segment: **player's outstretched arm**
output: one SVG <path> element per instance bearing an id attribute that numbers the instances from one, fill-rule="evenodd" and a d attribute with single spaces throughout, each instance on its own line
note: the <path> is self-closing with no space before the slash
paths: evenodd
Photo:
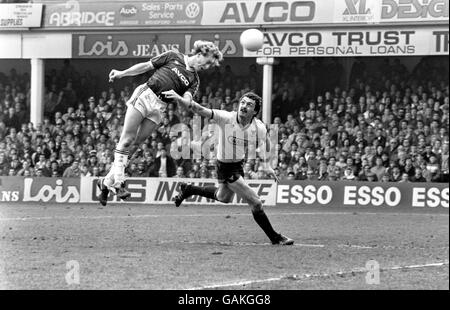
<path id="1" fill-rule="evenodd" d="M 192 101 L 191 104 L 191 110 L 195 113 L 203 117 L 210 119 L 212 116 L 213 111 L 210 109 L 204 107 L 198 103 L 194 101 Z"/>
<path id="2" fill-rule="evenodd" d="M 174 100 L 178 103 L 183 105 L 186 108 L 191 110 L 195 113 L 203 117 L 210 118 L 211 118 L 212 114 L 213 113 L 211 109 L 208 109 L 202 106 L 198 103 L 193 100 L 191 94 L 187 93 L 182 97 L 179 95 L 173 90 L 172 90 L 161 92 L 166 96 L 164 97 Z"/>
<path id="3" fill-rule="evenodd" d="M 147 62 L 138 63 L 127 69 L 122 71 L 113 69 L 109 74 L 109 82 L 113 82 L 117 77 L 117 79 L 128 76 L 133 76 L 141 74 L 154 69 L 154 67 L 151 61 L 147 61 Z"/>

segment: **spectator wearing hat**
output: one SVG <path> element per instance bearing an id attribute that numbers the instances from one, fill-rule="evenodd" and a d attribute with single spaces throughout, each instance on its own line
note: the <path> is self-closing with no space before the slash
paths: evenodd
<path id="1" fill-rule="evenodd" d="M 288 173 L 286 179 L 286 180 L 290 181 L 295 180 L 295 173 L 292 171 Z"/>
<path id="2" fill-rule="evenodd" d="M 99 160 L 97 156 L 97 152 L 96 150 L 92 150 L 89 152 L 88 165 L 89 167 L 93 167 L 98 166 L 99 162 Z"/>
<path id="3" fill-rule="evenodd" d="M 145 160 L 141 159 L 137 164 L 136 169 L 132 171 L 131 176 L 134 177 L 148 177 L 149 175 L 149 168 L 148 168 L 146 163 Z"/>

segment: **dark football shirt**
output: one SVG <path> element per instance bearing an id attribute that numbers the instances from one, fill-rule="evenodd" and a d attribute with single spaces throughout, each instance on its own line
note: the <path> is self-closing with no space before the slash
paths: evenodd
<path id="1" fill-rule="evenodd" d="M 167 91 L 172 89 L 181 96 L 183 96 L 185 92 L 190 92 L 194 99 L 199 88 L 199 78 L 197 73 L 186 69 L 186 64 L 184 60 L 184 55 L 178 52 L 172 51 L 168 51 L 150 59 L 153 65 L 156 70 L 148 80 L 147 84 L 157 96 L 164 100 L 164 95 L 160 94 L 164 91 Z"/>

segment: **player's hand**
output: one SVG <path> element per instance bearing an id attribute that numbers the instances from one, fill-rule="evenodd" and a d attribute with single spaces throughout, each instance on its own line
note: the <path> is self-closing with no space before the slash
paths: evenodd
<path id="1" fill-rule="evenodd" d="M 113 82 L 116 78 L 118 79 L 122 77 L 121 75 L 121 71 L 113 69 L 109 74 L 109 82 Z"/>
<path id="2" fill-rule="evenodd" d="M 167 91 L 163 91 L 162 93 L 165 97 L 166 98 L 172 100 L 176 102 L 182 102 L 182 97 L 178 94 L 172 89 L 172 90 Z"/>

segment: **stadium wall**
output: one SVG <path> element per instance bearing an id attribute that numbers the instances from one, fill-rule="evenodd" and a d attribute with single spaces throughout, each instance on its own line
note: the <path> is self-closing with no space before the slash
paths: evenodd
<path id="1" fill-rule="evenodd" d="M 414 210 L 422 209 L 439 210 L 448 210 L 449 200 L 449 189 L 448 184 L 436 183 L 387 183 L 349 182 L 287 181 L 277 184 L 270 180 L 248 180 L 249 184 L 261 198 L 265 206 L 322 207 L 333 209 L 347 207 L 355 207 L 363 209 L 367 209 L 379 207 L 389 209 Z M 99 194 L 96 185 L 97 178 L 93 177 L 69 178 L 48 178 L 0 177 L 0 206 L 12 203 L 98 203 L 95 197 Z M 181 182 L 190 182 L 202 186 L 217 185 L 217 181 L 209 179 L 146 178 L 130 178 L 127 182 L 127 188 L 132 194 L 129 200 L 125 202 L 119 202 L 115 196 L 111 196 L 109 203 L 152 205 L 168 205 L 173 204 L 172 199 L 177 193 Z M 195 196 L 185 201 L 186 204 L 205 205 L 218 205 L 215 201 Z M 235 197 L 233 205 L 246 205 L 239 197 Z"/>

